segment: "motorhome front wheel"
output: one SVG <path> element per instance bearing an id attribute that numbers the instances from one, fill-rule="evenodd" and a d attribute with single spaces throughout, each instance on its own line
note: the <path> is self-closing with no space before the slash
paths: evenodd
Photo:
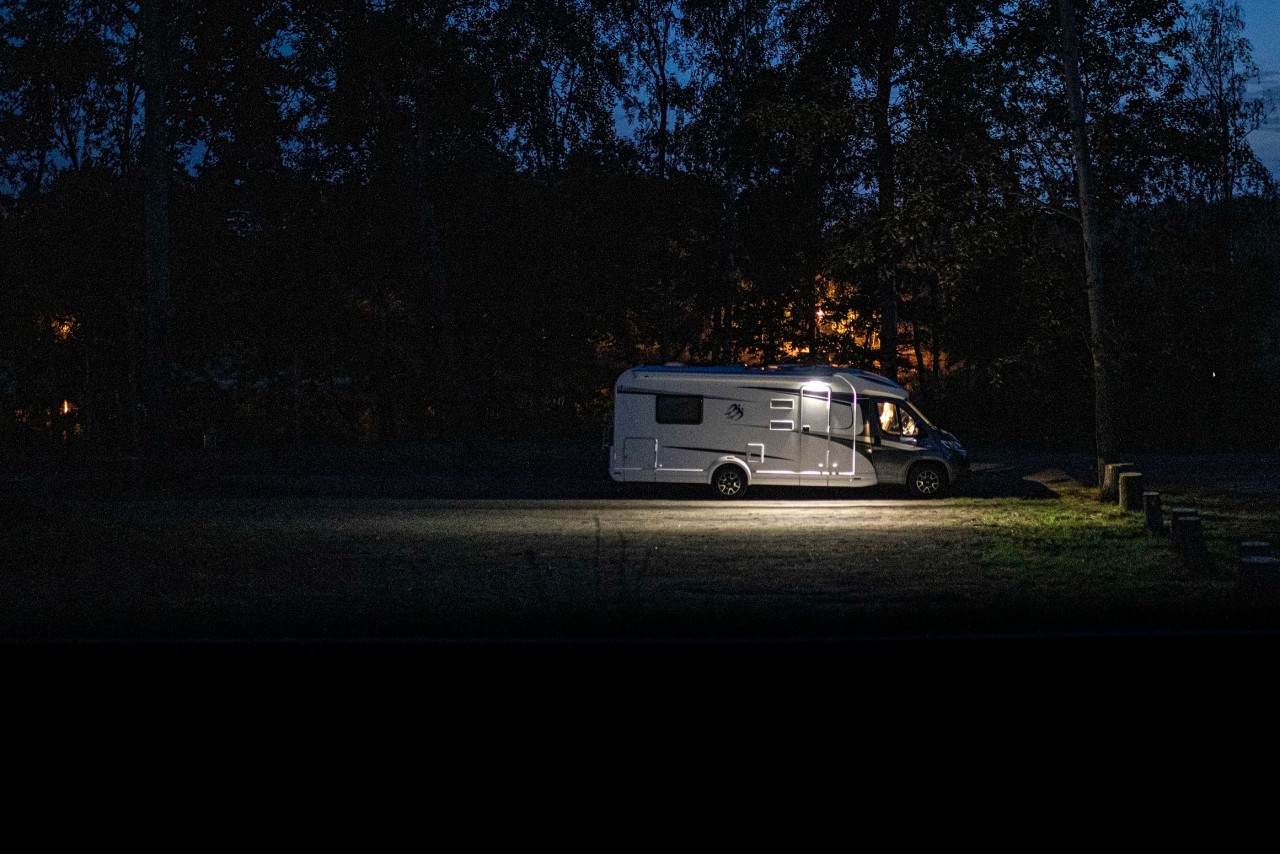
<path id="1" fill-rule="evenodd" d="M 946 493 L 947 483 L 945 471 L 939 466 L 929 463 L 921 463 L 913 467 L 910 472 L 907 483 L 908 490 L 913 496 L 923 498 L 932 498 L 941 497 Z"/>
<path id="2" fill-rule="evenodd" d="M 713 475 L 712 482 L 715 495 L 723 499 L 739 499 L 745 494 L 747 487 L 747 481 L 741 469 L 737 465 L 727 464 L 717 469 Z"/>

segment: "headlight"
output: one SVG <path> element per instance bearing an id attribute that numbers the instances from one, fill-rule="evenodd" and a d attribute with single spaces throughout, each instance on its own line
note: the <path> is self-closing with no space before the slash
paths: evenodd
<path id="1" fill-rule="evenodd" d="M 964 450 L 961 444 L 957 440 L 944 439 L 942 442 L 943 446 L 951 450 L 958 452 L 963 452 Z"/>

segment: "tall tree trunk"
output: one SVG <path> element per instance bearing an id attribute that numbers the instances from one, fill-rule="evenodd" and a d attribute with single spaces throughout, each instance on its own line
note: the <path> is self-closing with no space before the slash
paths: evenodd
<path id="1" fill-rule="evenodd" d="M 930 376 L 926 369 L 925 351 L 922 340 L 921 325 L 919 319 L 913 319 L 911 323 L 912 333 L 912 343 L 916 364 L 916 371 L 923 392 L 922 396 L 927 404 L 931 399 L 932 385 Z"/>
<path id="2" fill-rule="evenodd" d="M 133 153 L 132 141 L 134 114 L 137 102 L 137 87 L 130 81 L 125 83 L 125 89 L 123 97 L 124 105 L 121 136 L 119 148 L 120 164 L 120 173 L 121 177 L 127 178 L 132 167 Z"/>
<path id="3" fill-rule="evenodd" d="M 391 295 L 384 291 L 379 293 L 376 313 L 378 336 L 374 400 L 376 427 L 376 435 L 379 441 L 392 441 L 399 438 L 397 411 L 396 372 L 391 350 L 390 329 Z"/>
<path id="4" fill-rule="evenodd" d="M 658 97 L 660 110 L 660 122 L 658 130 L 658 179 L 665 182 L 667 173 L 669 112 L 670 106 L 670 91 L 667 71 L 668 49 L 670 34 L 671 18 L 663 14 L 661 27 L 654 26 L 653 31 L 656 36 L 660 34 L 660 42 L 655 39 L 655 47 Z"/>
<path id="5" fill-rule="evenodd" d="M 48 152 L 43 146 L 39 153 L 37 161 L 37 166 L 34 173 L 34 177 L 28 186 L 27 190 L 33 194 L 38 194 L 43 181 L 44 174 L 46 170 L 48 156 Z"/>
<path id="6" fill-rule="evenodd" d="M 817 315 L 819 300 L 816 283 L 811 286 L 812 300 L 808 307 L 808 362 L 817 363 L 820 359 L 820 326 Z"/>
<path id="7" fill-rule="evenodd" d="M 736 342 L 737 332 L 734 322 L 734 307 L 740 299 L 739 287 L 740 277 L 736 252 L 738 216 L 738 186 L 742 183 L 733 174 L 727 182 L 727 196 L 724 206 L 724 219 L 721 231 L 721 253 L 725 274 L 725 290 L 721 302 L 720 314 L 721 320 L 718 331 L 716 361 L 737 361 L 740 356 Z"/>
<path id="8" fill-rule="evenodd" d="M 1086 114 L 1081 84 L 1080 27 L 1076 0 L 1059 0 L 1062 29 L 1062 65 L 1072 133 L 1073 155 L 1082 228 L 1090 325 L 1090 340 L 1095 388 L 1096 451 L 1097 482 L 1101 490 L 1106 463 L 1114 460 L 1115 447 L 1112 417 L 1112 375 L 1113 353 L 1102 267 L 1102 244 L 1096 197 L 1096 183 L 1085 122 Z"/>
<path id="9" fill-rule="evenodd" d="M 421 240 L 423 269 L 432 294 L 435 312 L 439 359 L 444 372 L 449 379 L 449 386 L 444 392 L 454 398 L 446 403 L 445 410 L 469 418 L 473 401 L 469 381 L 465 374 L 464 343 L 441 252 L 436 210 L 430 197 L 426 173 L 425 154 L 419 153 L 417 184 L 419 189 L 419 235 Z M 460 423 L 473 423 L 470 419 Z"/>
<path id="10" fill-rule="evenodd" d="M 169 209 L 169 190 L 171 171 L 166 95 L 168 73 L 171 12 L 169 0 L 146 0 L 143 12 L 143 31 L 145 106 L 144 129 L 144 212 L 147 326 L 145 409 L 145 431 L 148 450 L 153 453 L 163 450 L 166 444 L 168 350 L 167 329 L 170 278 Z"/>
<path id="11" fill-rule="evenodd" d="M 895 265 L 895 252 L 892 245 L 891 226 L 895 208 L 895 170 L 891 123 L 891 103 L 895 50 L 898 37 L 900 0 L 882 0 L 878 25 L 878 40 L 879 54 L 877 63 L 876 104 L 874 121 L 880 238 L 878 247 L 881 294 L 880 362 L 882 375 L 896 382 L 898 378 L 898 300 Z"/>
<path id="12" fill-rule="evenodd" d="M 411 169 L 418 196 L 418 233 L 421 249 L 420 258 L 425 279 L 430 292 L 435 314 L 436 356 L 443 375 L 447 378 L 439 393 L 446 398 L 439 408 L 452 423 L 479 425 L 478 430 L 465 429 L 463 443 L 469 447 L 478 440 L 477 431 L 483 429 L 483 422 L 477 417 L 479 408 L 467 370 L 468 343 L 462 333 L 459 315 L 446 270 L 441 249 L 439 225 L 435 206 L 432 200 L 429 176 L 429 146 L 424 129 L 419 131 Z"/>
<path id="13" fill-rule="evenodd" d="M 667 174 L 669 106 L 668 95 L 668 86 L 664 68 L 659 77 L 658 94 L 660 117 L 657 138 L 658 177 L 660 182 L 665 182 Z"/>

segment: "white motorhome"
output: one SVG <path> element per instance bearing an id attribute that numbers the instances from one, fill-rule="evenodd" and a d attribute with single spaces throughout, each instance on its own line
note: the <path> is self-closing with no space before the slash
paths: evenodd
<path id="1" fill-rule="evenodd" d="M 610 475 L 615 482 L 706 483 L 719 498 L 740 499 L 751 484 L 856 487 L 887 483 L 903 485 L 916 497 L 938 497 L 960 484 L 968 473 L 968 455 L 954 436 L 934 426 L 909 401 L 905 388 L 883 377 L 852 368 L 793 366 L 687 366 L 672 364 L 635 367 L 621 374 L 615 385 L 613 429 L 610 451 Z"/>

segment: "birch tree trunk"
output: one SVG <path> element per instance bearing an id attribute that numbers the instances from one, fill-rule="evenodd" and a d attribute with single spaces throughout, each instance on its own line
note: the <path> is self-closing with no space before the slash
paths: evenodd
<path id="1" fill-rule="evenodd" d="M 878 51 L 874 127 L 880 237 L 878 249 L 882 295 L 880 341 L 881 374 L 896 382 L 898 378 L 898 300 L 894 251 L 890 231 L 895 209 L 895 169 L 891 122 L 891 102 L 894 65 L 893 60 L 898 37 L 900 0 L 882 0 L 878 31 Z"/>
<path id="2" fill-rule="evenodd" d="M 142 32 L 145 100 L 144 133 L 144 225 L 147 329 L 144 426 L 146 447 L 151 454 L 162 451 L 167 445 L 166 421 L 168 406 L 168 309 L 170 282 L 169 193 L 171 176 L 170 149 L 167 119 L 167 96 L 171 8 L 168 0 L 146 0 L 143 10 Z"/>
<path id="3" fill-rule="evenodd" d="M 1112 417 L 1112 346 L 1102 265 L 1102 241 L 1097 207 L 1096 182 L 1086 128 L 1086 114 L 1081 83 L 1080 26 L 1077 0 L 1058 0 L 1062 26 L 1062 53 L 1063 75 L 1072 134 L 1072 145 L 1083 240 L 1090 327 L 1090 341 L 1095 389 L 1095 412 L 1097 481 L 1101 495 L 1105 465 L 1113 459 L 1115 450 Z"/>

